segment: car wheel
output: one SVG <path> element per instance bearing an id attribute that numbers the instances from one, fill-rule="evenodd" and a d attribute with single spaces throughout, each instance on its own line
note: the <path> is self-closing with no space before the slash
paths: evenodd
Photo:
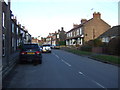
<path id="1" fill-rule="evenodd" d="M 42 60 L 41 61 L 40 59 L 39 64 L 42 64 Z"/>

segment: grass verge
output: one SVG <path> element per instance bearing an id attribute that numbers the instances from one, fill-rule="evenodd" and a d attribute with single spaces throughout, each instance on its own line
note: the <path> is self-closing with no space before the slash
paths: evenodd
<path id="1" fill-rule="evenodd" d="M 76 49 L 68 48 L 63 48 L 61 49 L 75 54 L 80 55 L 89 56 L 90 58 L 104 62 L 112 64 L 119 66 L 120 66 L 120 57 L 111 55 L 110 55 L 96 54 L 91 52 L 81 51 Z"/>

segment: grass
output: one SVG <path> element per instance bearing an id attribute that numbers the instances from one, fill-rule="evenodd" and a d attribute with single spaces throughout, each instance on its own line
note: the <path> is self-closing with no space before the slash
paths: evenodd
<path id="1" fill-rule="evenodd" d="M 91 55 L 93 53 L 89 52 L 83 51 L 72 49 L 66 51 L 71 52 L 75 54 L 82 55 Z"/>
<path id="2" fill-rule="evenodd" d="M 96 59 L 100 61 L 106 62 L 114 64 L 118 64 L 116 65 L 120 64 L 120 57 L 111 55 L 102 55 L 104 54 L 100 55 L 102 54 L 96 54 L 91 52 L 76 50 L 78 49 L 67 48 L 62 49 L 64 50 L 78 55 L 83 55 L 91 57 L 94 59 Z"/>
<path id="3" fill-rule="evenodd" d="M 120 57 L 116 56 L 108 55 L 93 55 L 92 57 L 96 59 L 100 59 L 114 64 L 120 64 Z"/>

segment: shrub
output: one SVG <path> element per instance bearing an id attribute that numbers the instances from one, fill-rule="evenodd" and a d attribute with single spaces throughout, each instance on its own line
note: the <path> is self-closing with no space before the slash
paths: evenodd
<path id="1" fill-rule="evenodd" d="M 120 55 L 120 37 L 116 37 L 116 38 L 111 39 L 109 43 L 108 44 L 108 50 L 109 54 L 118 55 Z"/>
<path id="2" fill-rule="evenodd" d="M 93 39 L 95 40 L 91 40 L 85 43 L 85 45 L 94 46 L 92 47 L 97 47 L 102 46 L 103 43 L 102 42 L 100 39 Z"/>
<path id="3" fill-rule="evenodd" d="M 92 47 L 87 45 L 83 45 L 85 46 L 81 46 L 80 49 L 82 51 L 86 51 L 91 52 L 92 51 Z"/>

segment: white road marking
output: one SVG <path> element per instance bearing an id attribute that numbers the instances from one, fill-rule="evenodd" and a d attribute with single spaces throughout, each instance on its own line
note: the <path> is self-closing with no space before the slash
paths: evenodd
<path id="1" fill-rule="evenodd" d="M 52 54 L 55 55 L 59 60 L 59 56 L 54 53 Z"/>
<path id="2" fill-rule="evenodd" d="M 104 86 L 97 82 L 93 80 L 91 81 L 97 84 L 97 85 L 103 88 L 106 88 Z"/>
<path id="3" fill-rule="evenodd" d="M 71 66 L 71 65 L 62 59 L 61 59 L 66 65 Z"/>
<path id="4" fill-rule="evenodd" d="M 80 72 L 78 73 L 85 76 L 82 72 Z"/>
<path id="5" fill-rule="evenodd" d="M 91 80 L 92 82 L 103 88 L 106 88 L 104 86 L 94 80 L 91 79 L 83 73 L 81 72 L 77 72 L 80 74 Z"/>
<path id="6" fill-rule="evenodd" d="M 59 60 L 59 56 L 58 55 L 54 55 L 58 58 Z"/>

